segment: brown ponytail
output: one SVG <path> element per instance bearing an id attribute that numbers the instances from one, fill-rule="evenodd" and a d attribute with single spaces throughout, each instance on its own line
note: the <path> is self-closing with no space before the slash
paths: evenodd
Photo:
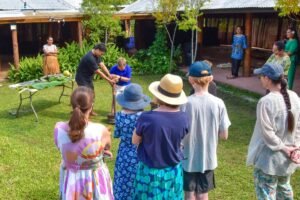
<path id="1" fill-rule="evenodd" d="M 86 113 L 92 108 L 93 102 L 93 92 L 90 88 L 80 86 L 80 87 L 76 88 L 72 94 L 71 99 L 71 104 L 73 109 L 69 122 L 69 129 L 70 127 L 69 133 L 69 137 L 73 143 L 77 142 L 78 141 L 84 137 L 84 129 L 87 123 Z"/>
<path id="2" fill-rule="evenodd" d="M 283 96 L 285 104 L 286 104 L 287 112 L 288 116 L 287 120 L 288 124 L 288 130 L 291 134 L 294 129 L 295 122 L 294 121 L 294 117 L 291 111 L 291 105 L 290 98 L 287 91 L 287 82 L 286 80 L 282 75 L 281 80 L 281 89 L 280 91 Z"/>

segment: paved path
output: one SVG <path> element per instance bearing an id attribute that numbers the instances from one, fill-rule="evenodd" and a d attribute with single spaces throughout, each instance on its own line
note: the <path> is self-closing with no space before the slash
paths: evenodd
<path id="1" fill-rule="evenodd" d="M 265 94 L 265 89 L 262 88 L 260 81 L 257 76 L 245 77 L 241 77 L 234 79 L 227 79 L 226 76 L 231 74 L 231 68 L 217 68 L 214 64 L 213 70 L 212 68 L 213 72 L 214 80 L 217 82 L 230 85 L 234 87 L 257 93 L 262 95 Z M 297 92 L 298 96 L 300 93 L 300 68 L 298 68 L 297 71 L 295 79 L 294 86 L 293 90 Z M 187 72 L 187 69 L 182 70 Z"/>

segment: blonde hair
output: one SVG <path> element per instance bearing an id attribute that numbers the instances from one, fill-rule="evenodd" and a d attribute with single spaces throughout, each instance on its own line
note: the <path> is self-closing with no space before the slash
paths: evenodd
<path id="1" fill-rule="evenodd" d="M 202 87 L 209 85 L 209 83 L 213 80 L 213 76 L 209 75 L 211 76 L 199 77 L 190 77 L 194 82 Z"/>
<path id="2" fill-rule="evenodd" d="M 117 62 L 119 66 L 125 66 L 126 64 L 126 59 L 122 57 L 119 57 Z"/>

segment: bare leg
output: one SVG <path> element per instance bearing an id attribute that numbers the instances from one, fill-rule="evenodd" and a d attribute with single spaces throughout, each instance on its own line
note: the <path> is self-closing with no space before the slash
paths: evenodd
<path id="1" fill-rule="evenodd" d="M 196 200 L 208 200 L 209 198 L 208 197 L 208 193 L 196 193 Z"/>
<path id="2" fill-rule="evenodd" d="M 186 192 L 185 190 L 184 194 L 185 192 L 185 198 L 183 199 L 188 200 L 196 200 L 195 193 L 196 192 Z"/>

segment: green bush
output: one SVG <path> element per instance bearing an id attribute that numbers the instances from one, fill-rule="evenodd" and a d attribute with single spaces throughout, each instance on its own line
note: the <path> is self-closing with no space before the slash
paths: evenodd
<path id="1" fill-rule="evenodd" d="M 60 68 L 62 72 L 66 70 L 70 71 L 71 73 L 75 73 L 76 71 L 81 58 L 83 56 L 89 51 L 93 48 L 93 45 L 88 43 L 85 39 L 82 44 L 82 48 L 80 48 L 79 44 L 74 42 L 70 43 L 66 43 L 64 48 L 60 48 L 59 50 L 58 59 L 60 66 Z"/>
<path id="2" fill-rule="evenodd" d="M 36 79 L 42 76 L 43 74 L 42 67 L 43 63 L 43 59 L 42 55 L 39 54 L 35 57 L 25 57 L 21 58 L 20 63 L 19 69 L 15 69 L 17 68 L 12 64 L 10 63 L 11 68 L 8 74 L 8 77 L 10 81 L 15 82 L 21 82 Z"/>
<path id="3" fill-rule="evenodd" d="M 85 39 L 83 42 L 82 49 L 78 44 L 74 42 L 70 43 L 66 43 L 65 47 L 59 49 L 58 60 L 60 65 L 60 69 L 62 72 L 66 70 L 70 71 L 71 73 L 75 74 L 79 63 L 81 58 L 89 51 L 93 48 L 94 44 L 88 43 Z M 44 75 L 42 71 L 43 61 L 43 55 L 39 55 L 33 58 L 25 57 L 20 60 L 20 67 L 17 71 L 16 67 L 11 64 L 11 69 L 9 72 L 9 80 L 13 82 L 21 82 L 35 79 L 39 78 Z M 128 54 L 123 50 L 119 48 L 114 44 L 107 44 L 107 51 L 102 58 L 107 67 L 109 68 L 116 64 L 119 57 L 124 57 L 127 61 L 129 65 L 136 69 L 140 66 L 140 62 L 136 59 L 128 56 Z"/>
<path id="4" fill-rule="evenodd" d="M 151 46 L 146 50 L 143 49 L 138 51 L 134 56 L 134 58 L 135 58 L 141 62 L 142 63 L 137 64 L 137 67 L 133 69 L 138 73 L 143 74 L 164 74 L 169 72 L 170 64 L 170 50 L 167 43 L 166 32 L 162 29 L 158 29 L 158 30 L 155 36 L 155 39 Z M 173 62 L 171 69 L 173 69 L 179 61 L 181 53 L 181 49 L 179 45 L 178 47 L 175 48 Z"/>

